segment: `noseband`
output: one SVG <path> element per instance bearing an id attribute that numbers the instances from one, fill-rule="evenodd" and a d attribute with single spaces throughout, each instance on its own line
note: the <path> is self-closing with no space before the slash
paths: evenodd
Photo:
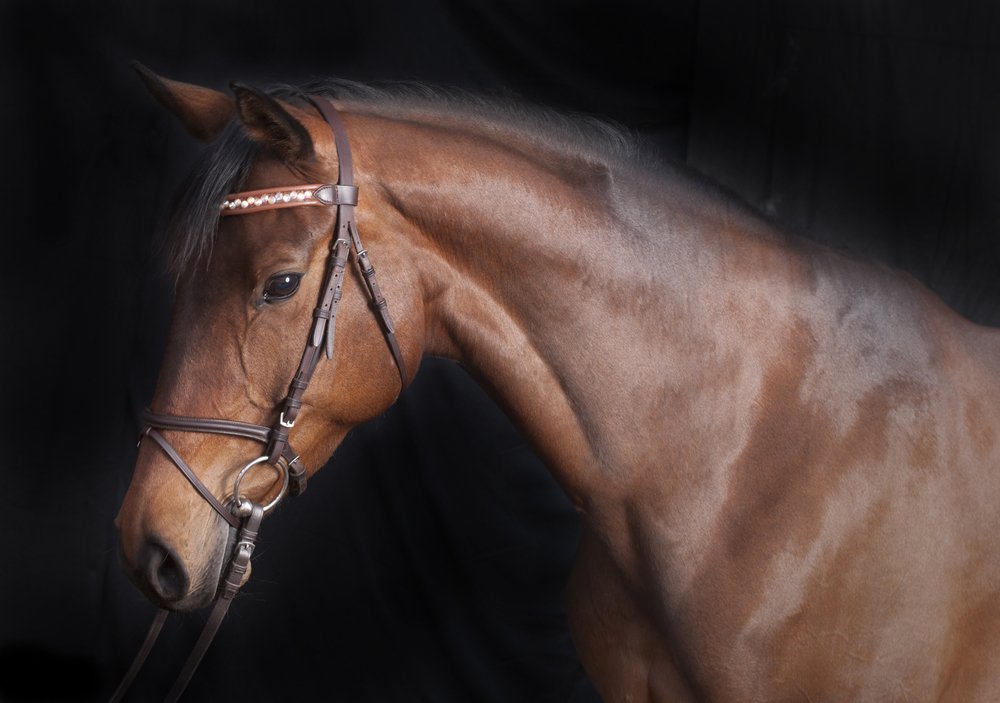
<path id="1" fill-rule="evenodd" d="M 328 359 L 333 357 L 336 315 L 342 292 L 343 278 L 352 244 L 360 271 L 375 305 L 376 315 L 395 361 L 403 390 L 408 384 L 407 371 L 385 300 L 375 279 L 375 272 L 366 250 L 362 247 L 354 218 L 358 189 L 354 184 L 353 167 L 349 142 L 342 120 L 333 105 L 325 98 L 307 96 L 333 131 L 339 162 L 339 183 L 281 187 L 230 194 L 221 206 L 221 217 L 274 209 L 304 206 L 337 206 L 336 226 L 319 303 L 313 312 L 313 323 L 300 364 L 274 424 L 267 426 L 229 420 L 180 416 L 156 413 L 146 408 L 141 416 L 145 426 L 142 435 L 156 442 L 206 501 L 233 527 L 239 530 L 237 544 L 216 598 L 216 605 L 182 671 L 165 701 L 173 703 L 180 697 L 213 638 L 246 573 L 262 518 L 288 494 L 295 497 L 306 489 L 306 470 L 289 443 L 289 432 L 294 426 L 307 387 L 324 349 Z M 200 480 L 159 431 L 166 430 L 219 434 L 249 439 L 265 445 L 265 452 L 241 470 L 235 482 L 228 510 Z M 277 496 L 264 507 L 240 495 L 240 483 L 251 468 L 262 462 L 277 466 L 283 476 L 282 487 Z M 143 646 L 111 700 L 115 703 L 121 700 L 152 647 L 169 611 L 160 609 Z"/>

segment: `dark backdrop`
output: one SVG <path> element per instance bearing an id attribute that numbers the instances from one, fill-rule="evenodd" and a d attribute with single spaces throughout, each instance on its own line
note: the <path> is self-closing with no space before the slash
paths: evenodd
<path id="1" fill-rule="evenodd" d="M 113 520 L 130 479 L 140 410 L 150 399 L 165 339 L 171 291 L 152 233 L 199 148 L 147 95 L 126 63 L 134 57 L 165 76 L 222 89 L 234 78 L 261 85 L 335 75 L 368 80 L 411 78 L 487 91 L 506 90 L 559 108 L 608 116 L 643 134 L 667 157 L 688 160 L 772 215 L 833 246 L 845 246 L 907 269 L 961 313 L 981 323 L 1000 325 L 1000 70 L 998 9 L 990 0 L 798 3 L 793 0 L 689 0 L 657 3 L 584 0 L 348 0 L 298 5 L 256 2 L 34 2 L 0 2 L 0 138 L 3 307 L 0 346 L 4 417 L 0 423 L 0 700 L 106 700 L 140 643 L 154 612 L 128 584 L 116 565 Z M 580 525 L 569 503 L 500 412 L 462 372 L 447 362 L 426 359 L 414 384 L 386 415 L 354 431 L 302 497 L 290 502 L 265 524 L 252 579 L 235 604 L 185 699 L 416 701 L 597 700 L 569 641 L 562 596 Z M 136 687 L 134 700 L 153 699 L 169 685 L 204 620 L 204 613 L 172 618 Z"/>

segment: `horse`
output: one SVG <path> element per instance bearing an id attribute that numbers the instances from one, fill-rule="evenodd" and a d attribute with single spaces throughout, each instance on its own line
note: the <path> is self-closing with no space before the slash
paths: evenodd
<path id="1" fill-rule="evenodd" d="M 206 148 L 167 225 L 175 293 L 169 339 L 150 412 L 285 428 L 310 472 L 328 460 L 349 429 L 386 411 L 428 354 L 455 360 L 481 385 L 513 421 L 581 515 L 582 532 L 566 594 L 569 629 L 586 672 L 607 701 L 993 701 L 1000 690 L 1000 365 L 1000 331 L 967 322 L 906 273 L 790 233 L 703 175 L 649 155 L 617 127 L 513 102 L 414 84 L 371 86 L 338 79 L 266 92 L 237 82 L 227 94 L 139 70 L 150 91 Z M 143 595 L 163 609 L 190 611 L 214 600 L 235 531 L 193 488 L 161 446 L 143 440 L 132 480 L 117 519 L 121 567 Z M 330 207 L 274 208 L 220 218 L 228 194 L 335 182 L 343 157 L 315 98 L 332 102 L 350 139 L 357 176 L 356 228 L 370 250 L 348 253 Z M 375 261 L 398 349 L 391 349 L 364 274 L 345 272 L 332 355 L 318 364 L 294 424 L 279 415 L 311 329 L 330 253 Z M 258 448 L 245 437 L 181 431 L 161 430 L 208 490 L 222 502 Z M 278 499 L 289 468 L 271 457 L 245 475 L 242 492 L 257 505 Z"/>

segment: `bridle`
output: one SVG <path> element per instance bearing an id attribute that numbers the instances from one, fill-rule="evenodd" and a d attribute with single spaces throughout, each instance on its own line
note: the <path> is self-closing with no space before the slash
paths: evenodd
<path id="1" fill-rule="evenodd" d="M 147 437 L 155 441 L 214 510 L 239 531 L 234 551 L 220 585 L 213 610 L 195 646 L 165 701 L 173 703 L 180 697 L 214 637 L 246 573 L 262 518 L 287 495 L 297 496 L 306 489 L 306 471 L 289 442 L 289 431 L 294 427 L 304 394 L 324 349 L 328 360 L 333 358 L 335 322 L 348 258 L 353 243 L 356 261 L 375 306 L 376 315 L 397 366 L 403 390 L 408 384 L 408 375 L 385 300 L 380 291 L 367 251 L 362 247 L 353 216 L 359 189 L 354 185 L 353 166 L 348 136 L 338 112 L 327 99 L 317 96 L 306 96 L 333 131 L 339 164 L 339 183 L 281 187 L 230 194 L 220 208 L 221 217 L 273 209 L 304 206 L 337 206 L 335 229 L 319 303 L 312 313 L 314 319 L 300 363 L 273 427 L 222 419 L 189 417 L 156 413 L 147 408 L 141 415 L 145 427 L 140 439 Z M 204 485 L 159 431 L 162 430 L 221 434 L 253 440 L 267 446 L 263 454 L 240 470 L 228 509 Z M 283 478 L 278 496 L 265 506 L 240 497 L 239 485 L 250 468 L 262 463 L 278 466 Z M 111 699 L 111 703 L 120 701 L 150 652 L 169 611 L 160 609 L 134 662 Z"/>

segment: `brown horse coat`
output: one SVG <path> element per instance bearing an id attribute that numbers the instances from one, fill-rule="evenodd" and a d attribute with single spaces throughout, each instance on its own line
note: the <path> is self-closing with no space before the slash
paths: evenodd
<path id="1" fill-rule="evenodd" d="M 372 100 L 348 92 L 336 101 L 350 135 L 361 198 L 356 214 L 411 370 L 425 353 L 457 359 L 502 406 L 583 515 L 583 535 L 567 594 L 571 631 L 586 670 L 608 701 L 993 701 L 1000 689 L 1000 332 L 970 324 L 906 274 L 789 236 L 732 197 L 680 168 L 648 166 L 630 156 L 559 138 L 559 126 L 526 128 L 475 103 L 457 108 L 429 100 Z M 159 412 L 273 424 L 307 335 L 330 243 L 333 215 L 327 208 L 296 208 L 223 219 L 209 254 L 175 263 L 176 293 L 169 345 L 152 407 Z M 173 609 L 199 608 L 214 597 L 229 530 L 156 447 L 145 441 L 120 516 L 122 566 L 149 599 Z M 329 129 L 303 101 L 270 102 L 237 85 L 237 98 L 147 75 L 151 89 L 196 136 L 211 142 L 230 120 L 260 148 L 241 186 L 244 190 L 336 180 L 336 157 Z M 349 428 L 384 411 L 401 390 L 395 367 L 356 275 L 346 281 L 333 360 L 321 362 L 291 439 L 310 468 L 323 465 Z M 245 439 L 168 432 L 170 440 L 218 497 L 229 495 L 235 473 L 256 454 Z M 261 299 L 261 286 L 271 275 L 287 271 L 303 274 L 297 295 L 274 305 Z M 261 471 L 250 489 L 256 500 L 275 494 L 273 474 Z"/>

